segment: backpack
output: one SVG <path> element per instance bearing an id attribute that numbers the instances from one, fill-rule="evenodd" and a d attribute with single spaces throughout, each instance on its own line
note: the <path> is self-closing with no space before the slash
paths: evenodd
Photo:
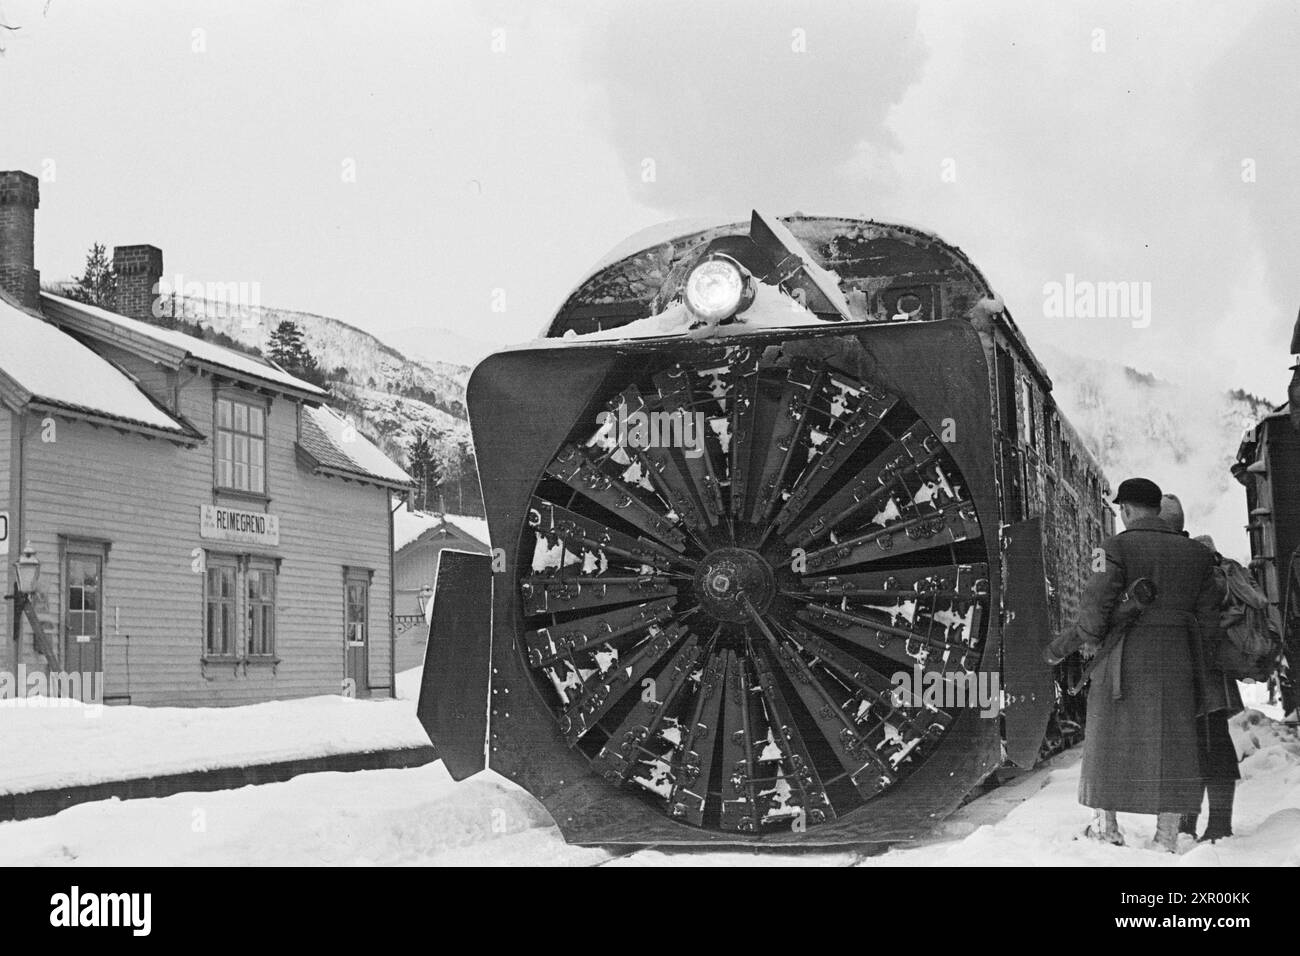
<path id="1" fill-rule="evenodd" d="M 1218 664 L 1229 679 L 1267 681 L 1277 668 L 1284 647 L 1280 616 L 1267 597 L 1258 587 L 1249 571 L 1236 561 L 1224 557 L 1217 570 L 1226 593 L 1219 623 L 1225 639 L 1218 641 Z"/>

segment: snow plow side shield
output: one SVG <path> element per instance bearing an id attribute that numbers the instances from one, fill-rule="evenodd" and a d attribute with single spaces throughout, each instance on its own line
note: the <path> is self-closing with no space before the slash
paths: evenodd
<path id="1" fill-rule="evenodd" d="M 490 670 L 492 586 L 491 556 L 444 549 L 439 553 L 433 609 L 416 714 L 450 775 L 456 780 L 464 779 L 484 769 Z"/>
<path id="2" fill-rule="evenodd" d="M 1037 762 L 1054 701 L 1054 683 L 1051 669 L 1042 658 L 1042 652 L 1052 638 L 1049 621 L 1047 588 L 1043 553 L 1041 519 L 1034 518 L 1012 525 L 1006 532 L 1004 557 L 1007 573 L 1004 607 L 1006 614 L 1003 645 L 1004 732 L 1007 758 L 1018 767 L 1028 769 Z"/>

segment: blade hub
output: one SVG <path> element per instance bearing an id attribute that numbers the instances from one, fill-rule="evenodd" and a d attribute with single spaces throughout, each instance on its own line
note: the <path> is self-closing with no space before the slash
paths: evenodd
<path id="1" fill-rule="evenodd" d="M 747 549 L 727 547 L 713 551 L 701 561 L 695 575 L 695 590 L 702 609 L 716 621 L 730 623 L 744 623 L 751 619 L 740 597 L 742 593 L 759 612 L 765 611 L 771 603 L 775 592 L 774 576 L 771 566 L 756 552 Z"/>

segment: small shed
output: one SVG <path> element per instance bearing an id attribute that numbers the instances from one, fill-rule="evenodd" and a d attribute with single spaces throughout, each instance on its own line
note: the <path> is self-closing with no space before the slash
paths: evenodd
<path id="1" fill-rule="evenodd" d="M 396 621 L 396 668 L 398 672 L 422 666 L 427 640 L 426 609 L 434 588 L 438 556 L 444 548 L 482 554 L 490 553 L 486 520 L 480 517 L 400 510 L 394 516 L 395 580 L 396 588 L 394 610 Z"/>

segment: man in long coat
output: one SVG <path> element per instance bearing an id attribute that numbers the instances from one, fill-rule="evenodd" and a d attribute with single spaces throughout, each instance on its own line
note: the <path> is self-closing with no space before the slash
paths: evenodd
<path id="1" fill-rule="evenodd" d="M 1227 677 L 1218 663 L 1218 642 L 1228 639 L 1221 628 L 1215 628 L 1214 642 L 1204 643 L 1198 664 L 1198 712 L 1197 727 L 1198 747 L 1208 799 L 1209 819 L 1206 831 L 1198 840 L 1212 842 L 1232 836 L 1232 817 L 1236 782 L 1240 777 L 1237 753 L 1229 731 L 1229 717 L 1245 709 L 1235 680 Z M 1187 538 L 1184 509 L 1176 495 L 1164 494 L 1159 517 L 1173 530 Z M 1216 577 L 1222 601 L 1227 595 L 1224 570 L 1225 560 L 1217 551 L 1212 538 L 1205 534 L 1191 539 L 1211 550 L 1215 557 Z M 1179 831 L 1196 837 L 1197 814 L 1183 814 Z"/>
<path id="2" fill-rule="evenodd" d="M 1217 626 L 1220 589 L 1213 572 L 1213 556 L 1206 548 L 1173 531 L 1159 518 L 1161 491 L 1152 481 L 1140 478 L 1123 481 L 1115 498 L 1126 530 L 1102 543 L 1104 566 L 1092 575 L 1082 596 L 1077 628 L 1084 641 L 1100 649 L 1088 696 L 1086 737 L 1079 791 L 1080 802 L 1101 812 L 1088 834 L 1111 843 L 1123 843 L 1115 818 L 1116 812 L 1157 814 L 1157 846 L 1175 850 L 1180 813 L 1199 812 L 1204 783 L 1196 744 L 1197 692 L 1196 665 L 1201 643 Z M 1144 576 L 1156 584 L 1157 596 L 1124 633 L 1112 633 L 1112 613 L 1125 589 Z"/>

